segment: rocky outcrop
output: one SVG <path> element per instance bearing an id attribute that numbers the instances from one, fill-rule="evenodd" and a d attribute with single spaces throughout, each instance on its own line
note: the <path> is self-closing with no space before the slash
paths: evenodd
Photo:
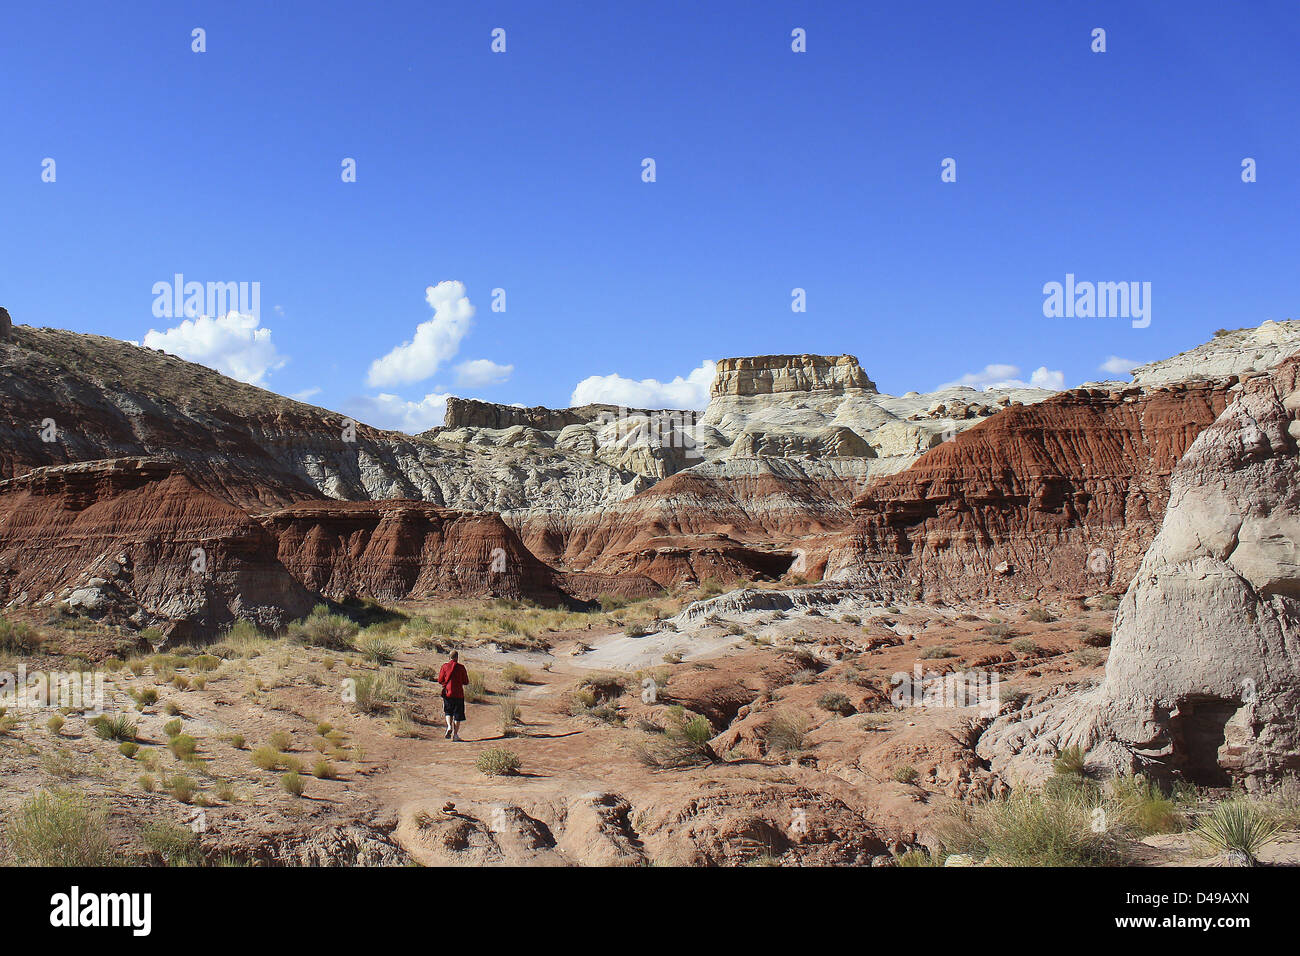
<path id="1" fill-rule="evenodd" d="M 0 482 L 0 605 L 49 607 L 61 601 L 79 612 L 137 626 L 164 624 L 179 638 L 210 636 L 241 617 L 274 629 L 309 611 L 314 597 L 277 561 L 275 540 L 242 510 L 200 489 L 171 463 L 157 460 L 123 459 L 38 469 L 20 478 Z"/>
<path id="2" fill-rule="evenodd" d="M 1079 745 L 1089 752 L 1090 762 L 1120 771 L 1136 769 L 1159 776 L 1179 775 L 1198 784 L 1225 785 L 1235 778 L 1255 787 L 1300 768 L 1300 482 L 1300 359 L 1291 359 L 1269 374 L 1253 376 L 1233 390 L 1240 396 L 1194 442 L 1172 475 L 1169 505 L 1160 530 L 1120 605 L 1104 682 L 1092 691 L 1047 702 L 1029 717 L 1001 720 L 981 738 L 981 754 L 1011 772 L 1039 772 L 1056 747 Z"/>
<path id="3" fill-rule="evenodd" d="M 1212 340 L 1173 357 L 1133 368 L 1132 375 L 1134 384 L 1149 386 L 1196 379 L 1215 379 L 1233 375 L 1240 376 L 1269 369 L 1300 350 L 1300 321 L 1276 321 L 1268 320 L 1257 327 L 1219 331 Z"/>
<path id="4" fill-rule="evenodd" d="M 433 435 L 446 429 L 481 428 L 498 430 L 521 426 L 541 431 L 559 431 L 569 426 L 612 420 L 625 415 L 651 416 L 656 415 L 675 415 L 694 421 L 695 413 L 686 411 L 633 409 L 607 404 L 593 404 L 562 409 L 553 409 L 542 406 L 528 407 L 506 405 L 456 397 L 448 397 L 443 428 L 430 430 Z"/>
<path id="5" fill-rule="evenodd" d="M 1215 382 L 1196 382 L 1157 388 L 1075 389 L 1031 406 L 1013 405 L 927 452 L 908 469 L 874 480 L 854 503 L 854 528 L 829 558 L 828 575 L 835 580 L 864 583 L 897 593 L 919 590 L 928 598 L 958 600 L 987 595 L 1016 595 L 1044 588 L 1081 594 L 1120 590 L 1129 580 L 1158 529 L 1168 499 L 1169 475 L 1194 438 L 1222 412 L 1234 377 Z"/>
<path id="6" fill-rule="evenodd" d="M 722 359 L 718 361 L 710 393 L 712 399 L 806 392 L 825 392 L 843 394 L 852 391 L 876 391 L 875 384 L 869 379 L 856 358 L 850 355 L 824 356 L 803 354 L 799 355 L 771 355 Z"/>
<path id="7" fill-rule="evenodd" d="M 496 514 L 454 512 L 421 501 L 393 500 L 377 502 L 306 502 L 258 516 L 257 521 L 277 543 L 277 557 L 289 572 L 308 588 L 334 600 L 369 598 L 383 602 L 455 596 L 524 598 L 552 606 L 612 593 L 641 598 L 660 590 L 647 578 L 559 574 L 536 558 Z"/>
<path id="8" fill-rule="evenodd" d="M 12 320 L 10 314 L 7 309 L 0 307 L 0 341 L 8 341 L 12 332 Z"/>

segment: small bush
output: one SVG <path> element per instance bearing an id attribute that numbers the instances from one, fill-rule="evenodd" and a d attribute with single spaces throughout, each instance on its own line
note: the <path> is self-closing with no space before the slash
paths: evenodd
<path id="1" fill-rule="evenodd" d="M 764 740 L 768 751 L 791 753 L 803 750 L 808 729 L 808 718 L 803 713 L 788 710 L 775 712 L 764 727 Z"/>
<path id="2" fill-rule="evenodd" d="M 1058 619 L 1045 609 L 1038 606 L 1034 606 L 1029 609 L 1027 613 L 1028 619 L 1034 622 L 1041 623 L 1049 623 L 1054 622 Z"/>
<path id="3" fill-rule="evenodd" d="M 910 785 L 915 783 L 919 777 L 919 771 L 914 767 L 910 765 L 904 765 L 894 769 L 891 774 L 891 779 L 897 782 Z"/>
<path id="4" fill-rule="evenodd" d="M 244 735 L 236 733 L 229 736 L 228 741 L 231 747 L 238 750 L 244 749 L 246 742 Z"/>
<path id="5" fill-rule="evenodd" d="M 521 760 L 517 754 L 504 748 L 491 748 L 480 753 L 476 761 L 476 768 L 482 773 L 488 776 L 512 775 L 517 773 L 521 767 Z"/>
<path id="6" fill-rule="evenodd" d="M 260 769 L 267 771 L 276 769 L 280 763 L 280 753 L 270 747 L 263 746 L 255 749 L 251 755 L 251 759 L 254 765 Z"/>
<path id="7" fill-rule="evenodd" d="M 62 791 L 41 791 L 25 800 L 9 820 L 6 832 L 6 841 L 16 861 L 21 865 L 47 867 L 67 867 L 112 866 L 118 862 L 113 840 L 106 827 L 106 811 L 101 807 L 90 803 L 78 795 Z"/>
<path id="8" fill-rule="evenodd" d="M 856 709 L 844 693 L 836 691 L 827 691 L 820 696 L 817 702 L 818 706 L 827 711 L 847 716 L 856 713 Z"/>
<path id="9" fill-rule="evenodd" d="M 181 719 L 174 719 L 165 723 L 163 727 L 164 734 L 169 738 L 173 738 L 180 734 L 183 726 Z"/>
<path id="10" fill-rule="evenodd" d="M 1027 637 L 1021 637 L 1011 642 L 1011 649 L 1018 654 L 1028 656 L 1036 654 L 1039 651 L 1037 643 L 1032 639 Z"/>
<path id="11" fill-rule="evenodd" d="M 1243 854 L 1248 862 L 1253 864 L 1263 848 L 1278 841 L 1280 829 L 1277 823 L 1269 819 L 1259 808 L 1244 800 L 1229 800 L 1215 806 L 1213 810 L 1199 821 L 1195 833 L 1208 847 L 1221 853 L 1234 852 Z"/>
<path id="12" fill-rule="evenodd" d="M 119 714 L 111 717 L 104 715 L 92 721 L 91 726 L 96 737 L 105 740 L 127 741 L 136 739 L 136 724 L 125 715 Z"/>
<path id="13" fill-rule="evenodd" d="M 396 668 L 386 667 L 372 674 L 368 673 L 358 675 L 355 679 L 356 700 L 355 705 L 360 712 L 369 714 L 382 713 L 406 702 L 409 695 Z"/>
<path id="14" fill-rule="evenodd" d="M 284 791 L 295 797 L 301 797 L 305 789 L 305 782 L 301 775 L 295 771 L 291 771 L 282 775 L 280 779 L 281 785 Z"/>
<path id="15" fill-rule="evenodd" d="M 170 778 L 170 790 L 174 798 L 183 803 L 190 804 L 198 787 L 194 780 L 186 776 L 177 775 Z"/>
<path id="16" fill-rule="evenodd" d="M 119 752 L 128 759 L 134 759 L 139 750 L 139 745 L 131 741 L 122 741 L 119 745 Z"/>
<path id="17" fill-rule="evenodd" d="M 202 858 L 199 851 L 197 834 L 188 828 L 169 821 L 152 823 L 145 828 L 141 835 L 143 843 L 169 865 L 198 865 Z"/>
<path id="18" fill-rule="evenodd" d="M 502 679 L 511 685 L 515 685 L 529 683 L 531 679 L 531 675 L 527 668 L 515 663 L 510 663 L 505 666 L 502 671 Z"/>
<path id="19" fill-rule="evenodd" d="M 182 760 L 194 756 L 197 750 L 197 741 L 193 736 L 186 734 L 179 734 L 169 740 L 167 746 L 174 756 Z"/>
<path id="20" fill-rule="evenodd" d="M 521 710 L 513 694 L 500 699 L 499 705 L 502 734 L 506 736 L 512 736 L 516 732 L 520 719 Z"/>
<path id="21" fill-rule="evenodd" d="M 291 734 L 286 731 L 277 731 L 272 733 L 268 739 L 268 745 L 278 751 L 285 752 L 293 749 L 293 739 Z"/>
<path id="22" fill-rule="evenodd" d="M 354 644 L 355 648 L 367 662 L 380 666 L 387 666 L 395 660 L 397 655 L 397 649 L 392 643 L 379 636 L 370 635 L 358 638 Z"/>
<path id="23" fill-rule="evenodd" d="M 955 652 L 951 648 L 944 646 L 926 648 L 918 657 L 923 660 L 944 659 L 956 656 Z"/>
<path id="24" fill-rule="evenodd" d="M 46 722 L 46 727 L 50 733 L 56 735 L 60 734 L 66 722 L 63 716 L 56 714 L 50 717 Z"/>
<path id="25" fill-rule="evenodd" d="M 314 762 L 312 773 L 316 778 L 320 779 L 333 780 L 337 778 L 337 770 L 334 765 L 326 759 L 322 758 Z"/>

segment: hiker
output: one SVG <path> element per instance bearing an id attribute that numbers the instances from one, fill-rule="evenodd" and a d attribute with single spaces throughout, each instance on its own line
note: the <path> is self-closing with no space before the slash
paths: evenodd
<path id="1" fill-rule="evenodd" d="M 464 666 L 458 662 L 458 651 L 452 650 L 448 661 L 441 667 L 437 676 L 438 683 L 442 685 L 442 698 L 447 727 L 445 738 L 460 741 L 459 726 L 465 719 L 464 687 L 468 682 L 468 674 Z"/>

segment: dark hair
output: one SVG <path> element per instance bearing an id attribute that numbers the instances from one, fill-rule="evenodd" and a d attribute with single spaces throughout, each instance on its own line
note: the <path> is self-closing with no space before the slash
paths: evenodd
<path id="1" fill-rule="evenodd" d="M 458 661 L 458 651 L 453 649 L 450 653 L 450 659 L 454 661 Z"/>

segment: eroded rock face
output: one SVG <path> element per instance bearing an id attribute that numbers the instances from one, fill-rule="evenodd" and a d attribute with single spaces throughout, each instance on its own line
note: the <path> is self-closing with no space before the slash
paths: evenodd
<path id="1" fill-rule="evenodd" d="M 959 600 L 988 595 L 1032 593 L 1041 588 L 1085 594 L 1119 590 L 1129 580 L 1156 532 L 1168 498 L 1169 474 L 1194 439 L 1224 409 L 1233 378 L 1212 382 L 1196 382 L 1153 389 L 1075 389 L 1031 406 L 1014 404 L 927 452 L 908 469 L 874 479 L 854 502 L 854 528 L 828 558 L 828 577 L 900 592 L 922 590 L 928 598 Z"/>
<path id="2" fill-rule="evenodd" d="M 1138 769 L 1160 776 L 1179 774 L 1199 784 L 1225 785 L 1234 777 L 1254 786 L 1300 768 L 1300 543 L 1300 462 L 1297 458 L 1300 410 L 1300 359 L 1290 359 L 1268 374 L 1254 376 L 1233 391 L 1240 396 L 1192 444 L 1172 475 L 1168 508 L 1160 530 L 1120 605 L 1104 682 L 1091 692 L 1049 702 L 1027 720 L 1001 721 L 981 740 L 981 753 L 996 763 L 1024 771 L 1040 768 L 1055 746 L 1083 745 L 1092 762 L 1119 770 Z"/>
<path id="3" fill-rule="evenodd" d="M 455 512 L 420 501 L 392 500 L 377 502 L 307 502 L 258 516 L 258 521 L 277 544 L 277 557 L 293 576 L 311 590 L 335 600 L 362 597 L 383 601 L 454 596 L 525 598 L 552 606 L 611 592 L 640 598 L 660 590 L 651 580 L 559 574 L 531 554 L 497 514 Z"/>
<path id="4" fill-rule="evenodd" d="M 182 638 L 209 636 L 241 617 L 273 629 L 310 611 L 314 597 L 277 561 L 275 541 L 241 509 L 205 492 L 167 461 L 124 459 L 38 469 L 20 478 L 0 482 L 0 604 L 49 607 L 61 600 L 89 614 L 141 626 L 164 624 Z"/>

